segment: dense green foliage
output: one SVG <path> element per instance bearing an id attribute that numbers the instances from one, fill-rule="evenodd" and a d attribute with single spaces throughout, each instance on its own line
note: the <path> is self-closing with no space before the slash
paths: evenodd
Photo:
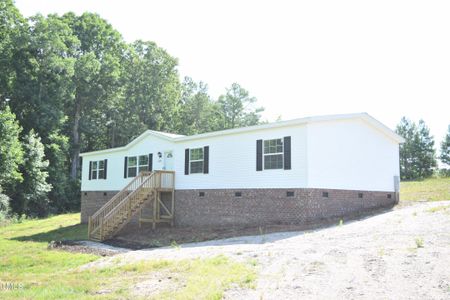
<path id="1" fill-rule="evenodd" d="M 97 14 L 87 13 L 78 16 L 71 12 L 63 15 L 34 16 L 28 19 L 23 18 L 11 0 L 0 0 L 0 107 L 0 185 L 9 198 L 13 213 L 36 216 L 79 209 L 79 186 L 80 152 L 97 150 L 124 145 L 147 129 L 166 131 L 183 134 L 192 134 L 260 123 L 262 109 L 252 107 L 257 100 L 237 84 L 233 84 L 217 101 L 208 95 L 207 84 L 187 78 L 180 83 L 176 59 L 153 42 L 145 41 L 125 42 L 119 32 Z M 30 149 L 31 142 L 36 149 Z"/>
<path id="2" fill-rule="evenodd" d="M 15 115 L 11 113 L 10 109 L 7 105 L 3 110 L 0 110 L 0 187 L 6 189 L 11 187 L 15 182 L 19 182 L 23 180 L 22 175 L 19 171 L 19 165 L 23 159 L 23 153 L 19 137 L 22 129 L 21 128 L 16 120 Z"/>
<path id="3" fill-rule="evenodd" d="M 397 126 L 396 131 L 398 134 L 405 138 L 405 143 L 400 145 L 400 169 L 401 179 L 411 180 L 425 178 L 431 176 L 437 164 L 434 146 L 434 140 L 428 128 L 423 120 L 421 120 L 416 124 L 404 117 L 403 117 Z"/>
<path id="4" fill-rule="evenodd" d="M 448 129 L 446 135 L 444 138 L 444 139 L 441 144 L 440 159 L 442 162 L 443 163 L 450 167 L 450 126 L 449 124 Z"/>
<path id="5" fill-rule="evenodd" d="M 41 142 L 41 140 L 32 129 L 23 139 L 24 159 L 20 168 L 23 175 L 23 182 L 22 182 L 16 186 L 16 190 L 13 196 L 14 202 L 12 208 L 14 211 L 20 214 L 24 213 L 29 216 L 45 216 L 49 210 L 48 206 L 49 202 L 47 194 L 51 189 L 51 185 L 46 181 L 48 176 L 47 168 L 49 163 L 45 158 L 44 146 Z"/>
<path id="6" fill-rule="evenodd" d="M 218 101 L 221 111 L 222 120 L 221 120 L 223 128 L 233 128 L 253 125 L 258 123 L 260 117 L 259 113 L 263 111 L 263 108 L 256 108 L 252 107 L 256 101 L 256 98 L 250 97 L 248 92 L 237 83 L 233 83 L 231 87 L 227 91 L 225 95 L 220 96 Z"/>

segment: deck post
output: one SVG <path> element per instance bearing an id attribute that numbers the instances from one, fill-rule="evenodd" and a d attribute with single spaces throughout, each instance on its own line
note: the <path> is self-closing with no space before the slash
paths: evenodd
<path id="1" fill-rule="evenodd" d="M 175 175 L 176 174 L 172 173 L 172 184 L 171 207 L 171 212 L 172 216 L 171 221 L 171 225 L 173 228 L 174 224 L 174 203 L 175 181 Z"/>
<path id="2" fill-rule="evenodd" d="M 100 222 L 100 240 L 103 241 L 103 216 L 100 216 L 99 220 Z"/>
<path id="3" fill-rule="evenodd" d="M 92 238 L 91 237 L 91 216 L 89 216 L 88 219 L 88 239 Z"/>
<path id="4" fill-rule="evenodd" d="M 141 228 L 141 224 L 142 214 L 142 207 L 139 211 L 139 228 Z"/>
<path id="5" fill-rule="evenodd" d="M 153 218 L 152 229 L 155 230 L 156 226 L 156 211 L 157 207 L 158 195 L 159 192 L 156 189 L 155 192 L 153 203 Z"/>

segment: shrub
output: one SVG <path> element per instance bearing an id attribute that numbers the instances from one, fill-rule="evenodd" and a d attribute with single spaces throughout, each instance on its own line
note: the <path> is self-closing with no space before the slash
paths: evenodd
<path id="1" fill-rule="evenodd" d="M 8 216 L 10 211 L 9 202 L 10 198 L 6 195 L 1 193 L 1 188 L 0 190 L 0 223 L 2 223 L 6 220 Z"/>

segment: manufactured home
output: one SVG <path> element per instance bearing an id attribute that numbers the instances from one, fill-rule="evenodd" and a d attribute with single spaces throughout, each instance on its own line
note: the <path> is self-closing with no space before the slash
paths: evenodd
<path id="1" fill-rule="evenodd" d="M 166 222 L 176 226 L 234 226 L 316 222 L 326 218 L 352 215 L 375 208 L 391 206 L 399 200 L 399 144 L 403 142 L 403 138 L 366 113 L 352 114 L 317 116 L 187 136 L 148 130 L 123 147 L 83 153 L 81 193 L 81 221 L 89 224 L 89 232 L 92 239 L 102 240 L 111 237 L 130 221 L 150 222 L 154 228 L 158 223 Z"/>

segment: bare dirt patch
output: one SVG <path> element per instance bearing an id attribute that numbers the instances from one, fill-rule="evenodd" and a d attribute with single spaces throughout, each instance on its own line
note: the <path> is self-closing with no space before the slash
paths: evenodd
<path id="1" fill-rule="evenodd" d="M 77 253 L 93 254 L 101 256 L 111 256 L 115 255 L 129 251 L 129 249 L 121 248 L 99 243 L 88 241 L 65 240 L 63 241 L 53 241 L 49 243 L 47 248 L 50 250 L 60 250 Z"/>
<path id="2" fill-rule="evenodd" d="M 151 225 L 144 222 L 140 228 L 137 224 L 129 224 L 114 238 L 104 242 L 108 245 L 136 250 L 177 245 L 187 243 L 209 241 L 242 236 L 263 235 L 271 233 L 300 231 L 324 228 L 338 224 L 341 220 L 348 221 L 363 218 L 391 210 L 388 208 L 380 208 L 343 218 L 339 217 L 325 219 L 309 224 L 275 224 L 259 226 L 248 226 L 204 227 L 171 227 L 167 224 L 158 224 L 156 230 L 152 230 Z"/>

